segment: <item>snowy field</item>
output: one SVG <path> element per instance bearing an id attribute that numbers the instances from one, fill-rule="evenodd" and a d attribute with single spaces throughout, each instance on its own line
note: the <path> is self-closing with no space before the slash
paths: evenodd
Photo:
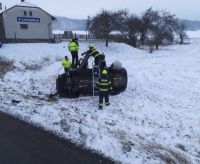
<path id="1" fill-rule="evenodd" d="M 77 99 L 60 99 L 48 100 L 48 94 L 55 92 L 55 82 L 58 74 L 63 71 L 59 61 L 66 55 L 70 56 L 67 50 L 67 43 L 53 44 L 40 43 L 36 44 L 5 44 L 0 50 L 0 56 L 4 56 L 15 61 L 14 66 L 14 70 L 8 72 L 0 82 L 0 110 L 15 116 L 28 122 L 34 124 L 83 146 L 89 149 L 95 150 L 121 163 L 146 163 L 150 164 L 165 163 L 200 163 L 200 55 L 200 40 L 192 39 L 188 45 L 176 45 L 164 47 L 157 51 L 151 54 L 146 51 L 135 49 L 125 44 L 113 43 L 107 48 L 104 47 L 104 43 L 95 44 L 98 50 L 106 54 L 107 63 L 110 64 L 116 60 L 120 60 L 128 73 L 128 85 L 126 91 L 116 96 L 110 97 L 111 105 L 102 110 L 98 110 L 98 97 L 81 97 Z M 88 43 L 80 43 L 80 52 L 86 51 Z M 11 100 L 18 100 L 22 102 L 15 103 Z"/>

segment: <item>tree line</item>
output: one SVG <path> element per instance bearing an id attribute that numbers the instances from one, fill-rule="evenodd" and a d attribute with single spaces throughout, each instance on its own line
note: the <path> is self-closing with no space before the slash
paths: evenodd
<path id="1" fill-rule="evenodd" d="M 166 42 L 169 44 L 173 43 L 176 36 L 180 40 L 180 44 L 183 44 L 185 38 L 187 37 L 185 31 L 187 26 L 174 15 L 169 12 L 162 10 L 154 10 L 151 8 L 149 8 L 139 16 L 134 14 L 130 14 L 127 10 L 123 10 L 113 11 L 103 10 L 91 19 L 89 16 L 86 27 L 86 30 L 90 31 L 90 33 L 98 39 L 104 39 L 107 47 L 111 36 L 111 31 L 119 31 L 125 42 L 129 44 L 134 47 L 137 47 L 138 42 L 142 45 L 146 44 L 154 46 L 158 49 L 160 45 Z"/>

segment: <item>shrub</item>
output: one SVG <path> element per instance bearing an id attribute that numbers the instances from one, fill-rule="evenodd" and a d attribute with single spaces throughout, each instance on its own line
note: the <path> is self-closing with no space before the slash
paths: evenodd
<path id="1" fill-rule="evenodd" d="M 30 64 L 24 63 L 23 65 L 25 66 L 25 70 L 35 71 L 41 69 L 42 66 L 39 64 Z"/>
<path id="2" fill-rule="evenodd" d="M 10 71 L 13 67 L 13 65 L 14 61 L 6 58 L 4 57 L 0 57 L 0 78 L 2 78 L 6 73 L 6 72 Z"/>

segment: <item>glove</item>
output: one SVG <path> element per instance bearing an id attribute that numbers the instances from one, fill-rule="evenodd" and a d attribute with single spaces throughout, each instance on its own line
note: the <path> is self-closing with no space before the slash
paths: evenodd
<path id="1" fill-rule="evenodd" d="M 85 52 L 80 55 L 82 56 L 86 54 L 86 53 Z"/>

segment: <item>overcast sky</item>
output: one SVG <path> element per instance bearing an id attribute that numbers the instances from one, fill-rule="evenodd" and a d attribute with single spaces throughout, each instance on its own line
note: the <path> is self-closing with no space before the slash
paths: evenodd
<path id="1" fill-rule="evenodd" d="M 200 0 L 27 0 L 27 2 L 29 2 L 42 8 L 54 16 L 65 16 L 65 17 L 85 19 L 89 16 L 93 16 L 102 9 L 114 10 L 121 9 L 128 9 L 131 13 L 140 15 L 141 13 L 150 7 L 153 7 L 153 9 L 163 9 L 170 12 L 171 14 L 175 14 L 178 18 L 184 19 L 195 20 L 200 20 Z M 21 0 L 0 0 L 1 3 L 2 1 L 3 7 L 7 5 L 7 8 L 12 6 L 21 2 Z"/>

